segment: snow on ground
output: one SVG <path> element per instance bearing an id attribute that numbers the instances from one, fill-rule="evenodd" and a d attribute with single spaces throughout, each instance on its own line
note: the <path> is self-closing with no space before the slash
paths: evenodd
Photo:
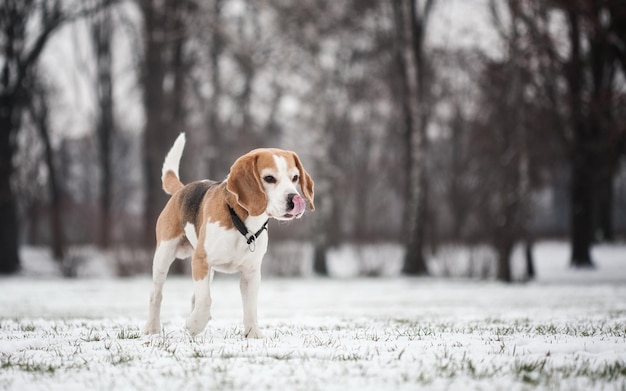
<path id="1" fill-rule="evenodd" d="M 242 337 L 241 306 L 236 278 L 217 276 L 213 286 L 213 319 L 204 333 L 192 340 L 182 328 L 190 309 L 191 285 L 188 277 L 169 278 L 165 286 L 162 312 L 163 332 L 157 336 L 145 337 L 140 332 L 146 317 L 150 282 L 148 277 L 123 279 L 101 278 L 65 280 L 27 273 L 22 277 L 0 279 L 0 390 L 169 390 L 173 389 L 240 390 L 413 390 L 417 389 L 510 390 L 552 389 L 583 390 L 624 390 L 626 384 L 626 246 L 602 246 L 593 251 L 599 268 L 592 271 L 568 271 L 566 246 L 558 243 L 541 243 L 537 248 L 538 282 L 509 285 L 482 281 L 387 277 L 376 279 L 341 278 L 265 279 L 261 287 L 259 318 L 265 340 L 247 340 Z M 354 262 L 343 249 L 346 264 Z"/>

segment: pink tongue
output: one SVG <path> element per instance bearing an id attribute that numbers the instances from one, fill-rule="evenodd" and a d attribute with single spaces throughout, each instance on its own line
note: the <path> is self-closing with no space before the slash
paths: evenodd
<path id="1" fill-rule="evenodd" d="M 304 212 L 306 205 L 306 204 L 303 198 L 299 195 L 295 195 L 292 200 L 292 201 L 294 205 L 293 209 L 289 212 L 294 215 L 298 215 Z"/>

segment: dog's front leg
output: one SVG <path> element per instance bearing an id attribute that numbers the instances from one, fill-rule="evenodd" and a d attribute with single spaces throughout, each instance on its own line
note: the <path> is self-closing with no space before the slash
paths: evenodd
<path id="1" fill-rule="evenodd" d="M 259 330 L 257 318 L 257 309 L 258 293 L 260 284 L 261 276 L 260 268 L 247 271 L 242 271 L 241 275 L 240 286 L 243 304 L 244 320 L 244 334 L 246 338 L 263 338 L 263 336 Z"/>
<path id="2" fill-rule="evenodd" d="M 193 310 L 186 323 L 187 330 L 191 336 L 195 336 L 204 330 L 211 317 L 210 312 L 211 303 L 210 284 L 213 274 L 209 267 L 206 255 L 202 249 L 198 250 L 199 246 L 194 253 L 192 261 L 192 274 L 194 282 L 194 289 Z"/>

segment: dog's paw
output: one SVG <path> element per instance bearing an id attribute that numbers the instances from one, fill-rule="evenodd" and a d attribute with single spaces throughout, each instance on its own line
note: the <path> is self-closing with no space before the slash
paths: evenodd
<path id="1" fill-rule="evenodd" d="M 149 323 L 144 327 L 144 334 L 146 335 L 159 334 L 161 330 L 159 324 Z"/>
<path id="2" fill-rule="evenodd" d="M 251 339 L 262 339 L 265 337 L 264 336 L 257 328 L 253 328 L 249 329 L 247 327 L 244 334 L 246 338 Z"/>
<path id="3" fill-rule="evenodd" d="M 205 326 L 199 325 L 198 326 L 197 322 L 192 322 L 188 320 L 186 323 L 186 327 L 187 331 L 191 337 L 194 337 L 201 333 L 204 330 Z"/>
<path id="4" fill-rule="evenodd" d="M 187 319 L 186 324 L 186 328 L 189 334 L 194 337 L 201 333 L 205 328 L 211 318 L 211 315 L 205 316 L 195 316 L 193 312 L 192 315 Z"/>

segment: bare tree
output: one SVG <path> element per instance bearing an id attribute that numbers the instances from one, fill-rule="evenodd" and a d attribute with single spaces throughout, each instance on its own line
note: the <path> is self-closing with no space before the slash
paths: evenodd
<path id="1" fill-rule="evenodd" d="M 526 121 L 522 117 L 527 105 L 523 100 L 519 70 L 512 62 L 500 63 L 496 62 L 487 65 L 482 75 L 481 91 L 483 91 L 481 103 L 483 114 L 479 115 L 473 131 L 474 157 L 482 166 L 480 195 L 481 225 L 486 228 L 485 233 L 495 249 L 497 260 L 497 278 L 504 282 L 512 282 L 510 259 L 514 245 L 522 238 L 525 227 L 525 212 L 528 200 L 527 167 L 524 143 Z"/>
<path id="2" fill-rule="evenodd" d="M 63 226 L 62 215 L 62 192 L 57 173 L 58 171 L 54 161 L 54 155 L 50 135 L 50 119 L 49 96 L 48 89 L 41 80 L 36 80 L 31 91 L 31 98 L 29 102 L 29 113 L 43 143 L 44 147 L 44 160 L 48 173 L 48 188 L 50 200 L 50 228 L 52 240 L 52 254 L 54 259 L 59 262 L 63 262 L 66 251 L 67 244 Z"/>
<path id="3" fill-rule="evenodd" d="M 107 248 L 111 245 L 113 181 L 112 182 L 112 140 L 115 130 L 113 91 L 113 77 L 112 66 L 113 62 L 112 39 L 113 26 L 112 22 L 111 9 L 106 7 L 112 2 L 108 0 L 101 0 L 103 5 L 103 11 L 95 16 L 91 26 L 92 40 L 94 48 L 97 75 L 95 87 L 99 111 L 98 115 L 97 128 L 100 174 L 100 195 L 99 199 L 100 211 L 100 221 L 98 243 L 101 248 Z"/>
<path id="4" fill-rule="evenodd" d="M 496 157 L 492 163 L 499 175 L 493 190 L 497 212 L 491 217 L 497 223 L 492 225 L 491 239 L 497 255 L 497 279 L 506 282 L 512 282 L 511 265 L 511 255 L 514 245 L 527 235 L 530 194 L 528 140 L 532 125 L 529 117 L 530 105 L 525 99 L 524 92 L 529 81 L 526 71 L 525 60 L 520 42 L 519 8 L 517 2 L 509 1 L 508 6 L 511 22 L 509 30 L 501 33 L 507 45 L 504 64 L 489 63 L 485 71 L 485 76 L 490 82 L 482 95 L 489 97 L 486 103 L 493 111 L 487 126 L 492 127 L 493 136 L 490 141 L 495 144 Z M 528 270 L 532 270 L 531 264 Z"/>
<path id="5" fill-rule="evenodd" d="M 568 86 L 570 117 L 573 138 L 571 146 L 572 164 L 572 227 L 572 266 L 577 267 L 593 266 L 589 248 L 597 233 L 608 240 L 613 238 L 611 217 L 612 207 L 613 180 L 618 158 L 622 154 L 626 133 L 625 129 L 615 122 L 616 96 L 616 70 L 619 65 L 617 53 L 623 51 L 624 39 L 612 34 L 614 17 L 608 26 L 603 22 L 604 14 L 615 14 L 619 9 L 623 13 L 626 6 L 592 1 L 586 1 L 578 3 L 563 5 L 567 18 L 571 48 L 565 74 Z M 587 50 L 581 45 L 581 41 L 587 41 L 589 45 Z"/>
<path id="6" fill-rule="evenodd" d="M 430 110 L 426 86 L 426 75 L 428 66 L 424 50 L 424 46 L 427 22 L 435 0 L 427 0 L 421 11 L 415 0 L 393 0 L 398 53 L 396 58 L 402 81 L 401 97 L 404 114 L 406 138 L 405 137 L 408 184 L 406 216 L 407 248 L 404 262 L 403 273 L 410 275 L 428 274 L 424 252 L 427 209 L 427 186 L 426 159 L 428 142 L 426 131 L 429 122 Z"/>
<path id="7" fill-rule="evenodd" d="M 185 77 L 189 67 L 186 49 L 190 24 L 193 19 L 196 3 L 191 0 L 180 1 L 176 0 L 157 1 L 153 0 L 138 0 L 143 18 L 143 30 L 144 52 L 142 67 L 141 84 L 143 88 L 143 101 L 146 119 L 143 137 L 143 155 L 145 184 L 144 197 L 144 246 L 152 247 L 155 241 L 153 230 L 160 212 L 168 198 L 161 190 L 161 167 L 163 158 L 178 133 L 184 131 L 185 109 Z"/>
<path id="8" fill-rule="evenodd" d="M 0 142 L 0 250 L 3 255 L 0 259 L 0 273 L 12 273 L 18 270 L 20 266 L 18 251 L 16 197 L 11 184 L 11 179 L 14 173 L 13 160 L 16 149 L 16 139 L 21 127 L 24 113 L 28 106 L 29 95 L 33 85 L 36 65 L 42 52 L 52 35 L 64 23 L 93 12 L 94 8 L 80 8 L 70 11 L 63 10 L 61 0 L 46 0 L 42 1 L 26 0 L 3 0 L 0 4 L 0 29 L 2 36 L 2 50 L 0 70 Z"/>
<path id="9" fill-rule="evenodd" d="M 521 2 L 518 11 L 526 33 L 525 41 L 528 46 L 528 53 L 536 57 L 539 70 L 536 85 L 560 123 L 556 129 L 568 153 L 571 173 L 570 182 L 570 232 L 572 251 L 571 265 L 575 267 L 593 267 L 590 250 L 593 242 L 597 236 L 610 239 L 612 235 L 611 220 L 613 181 L 618 160 L 623 155 L 626 130 L 614 118 L 622 105 L 617 90 L 618 71 L 623 63 L 623 48 L 626 42 L 622 27 L 626 6 L 619 2 L 600 2 L 589 0 L 573 2 L 560 1 L 552 4 L 534 0 Z M 566 30 L 565 38 L 556 36 L 550 28 L 553 15 L 562 15 Z M 566 43 L 570 50 L 563 55 L 559 50 L 560 43 Z M 566 87 L 564 92 L 559 86 L 559 82 Z"/>
<path id="10" fill-rule="evenodd" d="M 346 168 L 345 158 L 355 157 L 346 153 L 347 147 L 346 141 L 350 139 L 344 110 L 337 105 L 339 92 L 333 88 L 334 79 L 328 80 L 322 93 L 325 117 L 322 132 L 320 136 L 320 145 L 324 153 L 324 158 L 317 160 L 317 171 L 319 175 L 319 179 L 316 185 L 318 194 L 317 221 L 314 237 L 313 269 L 318 275 L 325 276 L 329 274 L 327 259 L 328 250 L 338 245 L 343 239 L 341 204 L 343 199 L 347 196 L 341 182 L 347 178 L 336 170 L 337 166 Z"/>
<path id="11" fill-rule="evenodd" d="M 211 26 L 211 42 L 209 50 L 211 77 L 211 85 L 213 90 L 210 102 L 208 106 L 207 123 L 209 138 L 209 142 L 211 146 L 209 156 L 209 165 L 208 170 L 209 178 L 218 178 L 223 172 L 225 164 L 219 164 L 219 157 L 217 151 L 222 144 L 221 128 L 219 125 L 219 104 L 222 98 L 223 90 L 221 84 L 221 72 L 220 59 L 224 50 L 225 40 L 222 23 L 222 18 L 223 0 L 214 0 L 212 12 L 213 22 Z"/>

